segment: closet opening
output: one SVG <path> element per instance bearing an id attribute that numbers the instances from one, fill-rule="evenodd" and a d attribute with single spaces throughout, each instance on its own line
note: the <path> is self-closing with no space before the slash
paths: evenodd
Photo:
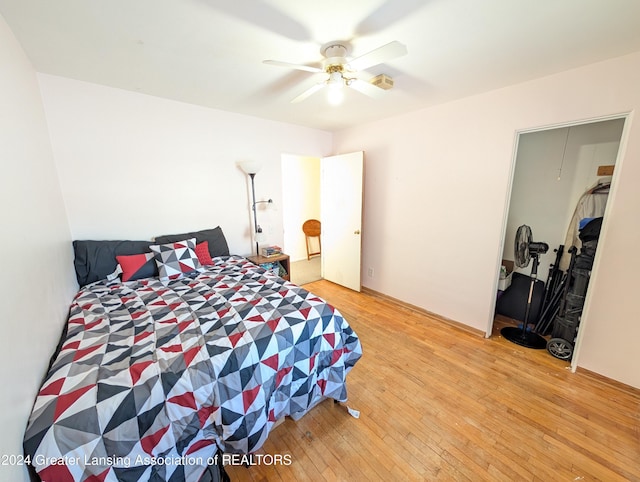
<path id="1" fill-rule="evenodd" d="M 601 227 L 606 215 L 606 207 L 610 192 L 614 189 L 615 169 L 626 117 L 619 116 L 594 121 L 520 132 L 517 136 L 511 190 L 505 222 L 502 259 L 499 267 L 500 271 L 491 336 L 503 336 L 510 342 L 533 349 L 546 349 L 548 355 L 571 362 L 576 346 L 577 336 L 597 250 Z"/>

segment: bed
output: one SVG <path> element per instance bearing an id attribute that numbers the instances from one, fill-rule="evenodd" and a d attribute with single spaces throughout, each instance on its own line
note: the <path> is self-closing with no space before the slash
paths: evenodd
<path id="1" fill-rule="evenodd" d="M 311 293 L 215 245 L 209 236 L 206 264 L 188 265 L 194 260 L 195 246 L 207 245 L 202 234 L 186 233 L 149 242 L 88 242 L 96 245 L 75 244 L 77 273 L 81 288 L 73 301 L 66 329 L 36 400 L 24 438 L 25 455 L 42 481 L 198 481 L 217 458 L 216 453 L 250 454 L 260 449 L 277 420 L 287 416 L 298 419 L 324 399 L 346 401 L 346 375 L 362 355 L 360 340 L 337 309 Z M 181 273 L 172 275 L 162 268 L 162 260 L 171 265 L 171 247 L 177 246 Z M 194 235 L 190 243 L 178 239 L 185 235 Z M 105 276 L 116 262 L 115 275 Z"/>

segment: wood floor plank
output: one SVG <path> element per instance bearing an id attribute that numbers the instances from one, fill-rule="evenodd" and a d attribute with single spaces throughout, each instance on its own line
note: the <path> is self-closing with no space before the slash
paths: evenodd
<path id="1" fill-rule="evenodd" d="M 367 293 L 357 293 L 323 280 L 304 286 L 337 307 L 361 339 L 364 355 L 348 376 L 349 402 L 341 405 L 326 400 L 297 422 L 287 420 L 274 430 L 259 453 L 290 455 L 291 465 L 230 466 L 226 468 L 233 481 L 312 480 L 340 481 L 379 480 L 436 480 L 539 481 L 640 480 L 640 391 L 585 371 L 571 374 L 567 362 L 553 358 L 544 350 L 530 350 L 508 342 L 496 331 L 490 340 L 402 305 Z M 347 412 L 347 405 L 361 412 L 358 420 Z"/>

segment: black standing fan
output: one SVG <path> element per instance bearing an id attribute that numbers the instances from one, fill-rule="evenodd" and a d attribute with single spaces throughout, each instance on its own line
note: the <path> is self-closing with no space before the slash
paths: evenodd
<path id="1" fill-rule="evenodd" d="M 541 336 L 528 330 L 528 322 L 539 262 L 539 255 L 546 253 L 549 248 L 548 244 L 541 242 L 533 242 L 531 228 L 526 225 L 521 225 L 516 232 L 514 247 L 514 262 L 517 267 L 522 268 L 527 267 L 533 258 L 533 263 L 530 277 L 531 281 L 522 328 L 516 327 L 505 327 L 501 329 L 500 334 L 508 340 L 519 345 L 529 348 L 542 349 L 546 348 L 546 340 Z"/>

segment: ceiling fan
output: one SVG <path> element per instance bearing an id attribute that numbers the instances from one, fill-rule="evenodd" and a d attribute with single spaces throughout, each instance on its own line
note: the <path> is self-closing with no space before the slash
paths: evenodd
<path id="1" fill-rule="evenodd" d="M 324 73 L 327 77 L 322 81 L 317 83 L 293 99 L 290 103 L 299 103 L 326 86 L 328 90 L 328 99 L 330 103 L 337 104 L 342 101 L 343 93 L 343 87 L 350 87 L 366 95 L 374 97 L 383 92 L 382 88 L 359 78 L 358 73 L 385 62 L 407 54 L 407 49 L 405 45 L 397 41 L 393 41 L 351 60 L 347 59 L 348 51 L 347 42 L 341 41 L 334 41 L 324 45 L 321 51 L 325 58 L 322 62 L 322 68 L 311 65 L 297 64 L 273 60 L 264 60 L 263 63 L 278 66 L 314 73 Z"/>

